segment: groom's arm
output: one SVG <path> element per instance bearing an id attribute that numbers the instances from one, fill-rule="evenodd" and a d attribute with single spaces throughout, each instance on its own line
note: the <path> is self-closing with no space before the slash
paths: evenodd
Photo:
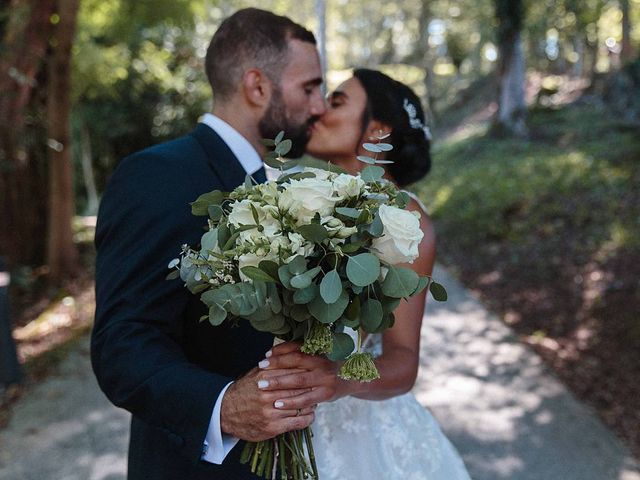
<path id="1" fill-rule="evenodd" d="M 198 192 L 189 193 L 193 187 L 188 167 L 179 168 L 163 155 L 144 153 L 125 160 L 115 173 L 102 200 L 96 237 L 97 256 L 96 269 L 96 322 L 92 337 L 92 362 L 100 386 L 113 403 L 126 409 L 173 438 L 177 435 L 182 441 L 181 451 L 196 462 L 200 458 L 207 429 L 216 400 L 222 390 L 232 379 L 205 370 L 189 362 L 180 346 L 182 331 L 182 315 L 190 296 L 181 281 L 165 281 L 168 261 L 179 254 L 180 244 L 199 240 L 203 220 L 192 216 L 188 203 Z"/>

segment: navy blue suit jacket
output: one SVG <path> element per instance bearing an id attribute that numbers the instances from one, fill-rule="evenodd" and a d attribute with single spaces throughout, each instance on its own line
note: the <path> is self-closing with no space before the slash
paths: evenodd
<path id="1" fill-rule="evenodd" d="M 207 311 L 198 297 L 189 293 L 180 280 L 166 281 L 168 262 L 179 255 L 181 244 L 197 245 L 204 230 L 207 218 L 192 216 L 190 204 L 202 193 L 216 189 L 229 191 L 244 181 L 245 171 L 221 138 L 206 125 L 200 123 L 191 134 L 131 155 L 123 160 L 113 174 L 101 202 L 96 233 L 96 319 L 92 337 L 92 364 L 100 386 L 112 402 L 132 413 L 128 479 L 135 480 L 255 479 L 246 466 L 240 465 L 238 459 L 243 443 L 239 443 L 220 466 L 201 461 L 204 440 L 217 397 L 226 384 L 254 367 L 272 344 L 273 336 L 253 330 L 246 321 L 234 326 L 227 323 L 215 328 L 199 319 Z"/>

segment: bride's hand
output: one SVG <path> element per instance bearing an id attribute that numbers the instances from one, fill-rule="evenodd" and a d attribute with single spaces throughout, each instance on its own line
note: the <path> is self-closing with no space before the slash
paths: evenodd
<path id="1" fill-rule="evenodd" d="M 295 409 L 304 407 L 310 403 L 318 403 L 332 401 L 355 392 L 355 388 L 359 382 L 349 382 L 342 380 L 338 377 L 340 363 L 329 360 L 323 356 L 310 355 L 300 352 L 300 344 L 293 342 L 286 342 L 273 347 L 264 360 L 259 363 L 259 368 L 264 371 L 287 369 L 301 369 L 303 372 L 292 372 L 270 378 L 267 390 L 310 389 L 310 390 L 295 396 L 279 399 L 280 408 L 287 409 Z"/>

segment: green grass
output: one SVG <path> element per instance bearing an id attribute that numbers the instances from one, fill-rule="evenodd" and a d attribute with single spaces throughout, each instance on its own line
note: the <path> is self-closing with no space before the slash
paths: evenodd
<path id="1" fill-rule="evenodd" d="M 588 106 L 575 106 L 557 110 L 532 111 L 529 120 L 532 136 L 528 141 L 490 138 L 484 128 L 476 128 L 436 145 L 433 154 L 434 167 L 427 179 L 414 187 L 427 204 L 441 231 L 441 243 L 450 244 L 455 248 L 468 248 L 487 241 L 527 242 L 533 239 L 543 240 L 567 229 L 575 232 L 575 237 L 586 243 L 585 248 L 592 253 L 608 244 L 609 249 L 627 247 L 637 249 L 640 244 L 640 210 L 637 191 L 640 178 L 640 134 L 629 130 L 599 109 Z"/>

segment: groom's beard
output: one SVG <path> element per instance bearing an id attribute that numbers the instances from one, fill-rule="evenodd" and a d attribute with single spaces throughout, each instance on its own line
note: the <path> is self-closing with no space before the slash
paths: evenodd
<path id="1" fill-rule="evenodd" d="M 292 147 L 286 157 L 291 158 L 298 158 L 303 155 L 307 144 L 310 138 L 309 128 L 317 119 L 317 117 L 311 117 L 302 124 L 295 124 L 287 119 L 286 110 L 280 89 L 275 89 L 268 108 L 258 125 L 260 134 L 264 138 L 271 139 L 275 138 L 280 131 L 284 131 L 284 138 L 292 140 Z"/>

